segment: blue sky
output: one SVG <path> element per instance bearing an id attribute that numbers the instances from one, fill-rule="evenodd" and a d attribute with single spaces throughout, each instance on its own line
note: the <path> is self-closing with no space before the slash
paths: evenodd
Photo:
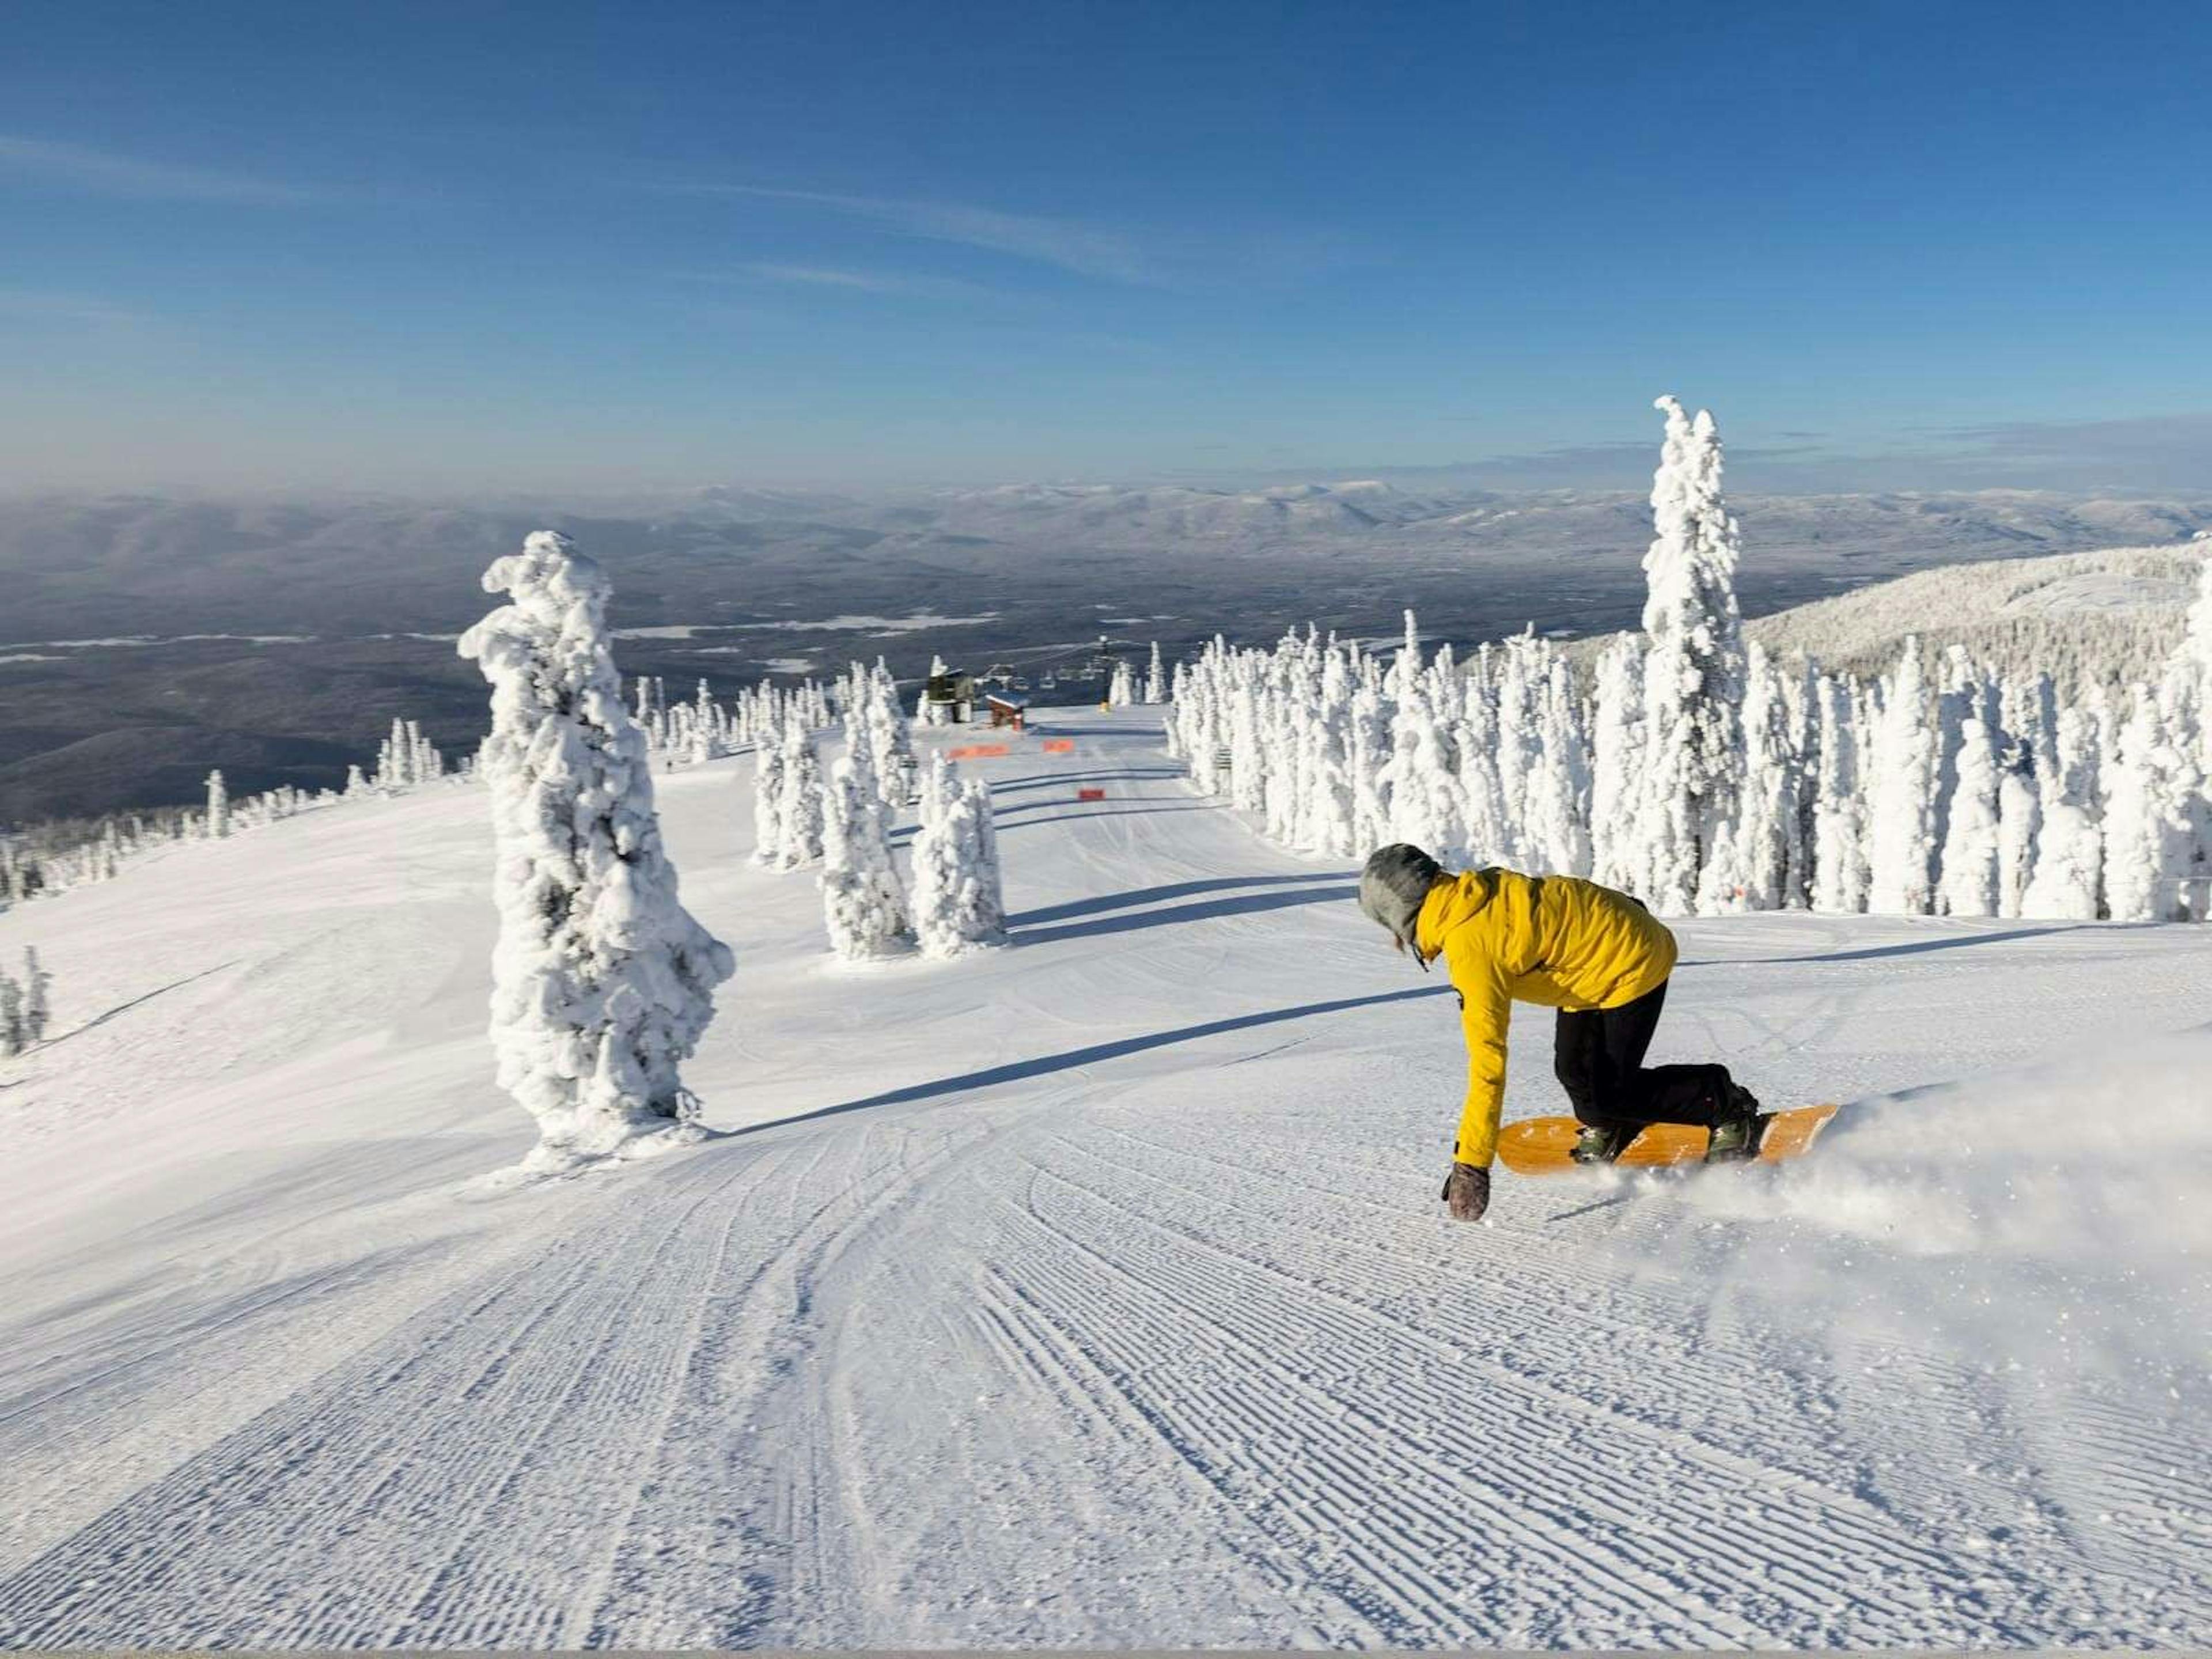
<path id="1" fill-rule="evenodd" d="M 1351 473 L 1457 467 L 1496 483 L 1630 483 L 1650 472 L 1660 391 L 1715 409 L 1741 489 L 2003 485 L 2212 489 L 2212 9 L 2199 4 L 1452 5 L 632 3 L 126 4 L 33 0 L 9 9 L 0 103 L 0 486 L 514 489 Z"/>

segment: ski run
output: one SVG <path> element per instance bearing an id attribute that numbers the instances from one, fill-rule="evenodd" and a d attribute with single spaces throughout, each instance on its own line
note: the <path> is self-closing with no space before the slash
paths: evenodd
<path id="1" fill-rule="evenodd" d="M 0 1638 L 13 1646 L 1924 1645 L 2212 1644 L 2212 1449 L 2205 1423 L 2212 931 L 2189 926 L 1772 912 L 1689 920 L 1658 1055 L 1720 1054 L 1770 1103 L 1846 1103 L 1814 1158 L 1785 1170 L 1500 1181 L 1488 1222 L 1455 1227 L 1436 1201 L 1465 1068 L 1449 988 L 1393 954 L 1352 905 L 1352 860 L 1269 844 L 1253 815 L 1193 789 L 1153 708 L 1060 716 L 959 771 L 988 787 L 1005 883 L 1005 945 L 849 964 L 829 952 L 816 878 L 755 860 L 751 755 L 656 775 L 661 829 L 689 912 L 737 957 L 683 1078 L 719 1136 L 649 1159 L 514 1185 L 535 1127 L 493 1080 L 491 828 L 483 791 L 458 787 L 349 801 L 241 837 L 176 842 L 96 882 L 0 915 L 0 961 L 35 945 L 56 988 L 46 1041 L 1 1064 Z M 1542 1010 L 1518 1020 L 1507 1116 L 1560 1111 Z M 923 763 L 957 733 L 916 729 Z"/>

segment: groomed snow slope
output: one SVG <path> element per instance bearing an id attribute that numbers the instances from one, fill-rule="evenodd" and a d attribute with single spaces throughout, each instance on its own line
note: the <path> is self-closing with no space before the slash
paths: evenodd
<path id="1" fill-rule="evenodd" d="M 691 1079 L 729 1137 L 659 1161 L 502 1194 L 471 1182 L 526 1150 L 529 1123 L 489 1082 L 485 802 L 459 787 L 312 815 L 0 916 L 0 952 L 36 942 L 56 972 L 61 1040 L 0 1068 L 0 1640 L 14 1645 L 1912 1644 L 2212 1643 L 2212 1438 L 2205 1430 L 2212 930 L 1759 916 L 1687 924 L 1660 1058 L 1723 1054 L 1770 1101 L 1853 1100 L 1816 1158 L 1789 1170 L 1500 1182 L 1491 1224 L 1455 1228 L 1436 1202 L 1463 1070 L 1449 994 L 1390 953 L 1352 908 L 1348 871 L 1276 852 L 1182 785 L 1140 712 L 1066 720 L 1076 752 L 991 762 L 1017 945 L 958 965 L 830 969 L 811 881 L 752 869 L 744 760 L 666 776 L 661 802 L 688 902 L 740 956 Z M 1523 1012 L 1508 1112 L 1557 1110 L 1541 1011 Z"/>

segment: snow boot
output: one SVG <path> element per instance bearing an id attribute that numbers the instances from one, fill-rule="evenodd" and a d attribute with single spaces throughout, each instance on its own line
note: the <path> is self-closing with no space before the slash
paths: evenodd
<path id="1" fill-rule="evenodd" d="M 1584 1123 L 1569 1152 L 1569 1158 L 1577 1164 L 1609 1164 L 1615 1161 L 1633 1139 L 1638 1131 L 1636 1126 L 1614 1124 L 1607 1125 Z"/>
<path id="2" fill-rule="evenodd" d="M 1768 1116 L 1760 1113 L 1759 1101 L 1747 1090 L 1732 1081 L 1727 1085 L 1725 1109 L 1712 1126 L 1705 1163 L 1716 1164 L 1747 1161 L 1756 1158 Z"/>

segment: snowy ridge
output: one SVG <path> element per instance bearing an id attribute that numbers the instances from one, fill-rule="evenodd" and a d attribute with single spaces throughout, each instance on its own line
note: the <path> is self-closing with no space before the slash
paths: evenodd
<path id="1" fill-rule="evenodd" d="M 2200 542 L 1991 561 L 1921 572 L 1750 622 L 1746 634 L 1776 653 L 1807 654 L 1830 668 L 1863 676 L 1889 672 L 1911 635 L 1930 648 L 1964 646 L 1976 659 L 2008 676 L 2046 672 L 2069 684 L 2154 678 L 2185 636 L 2187 614 L 2211 543 Z"/>
<path id="2" fill-rule="evenodd" d="M 950 963 L 831 973 L 811 879 L 755 866 L 744 823 L 751 758 L 714 760 L 655 778 L 687 907 L 738 949 L 739 969 L 686 1073 L 729 1137 L 645 1164 L 482 1200 L 460 1190 L 529 1146 L 530 1121 L 494 1089 L 483 1029 L 493 925 L 485 796 L 458 789 L 334 806 L 240 842 L 191 844 L 0 921 L 0 957 L 35 941 L 57 968 L 58 1040 L 0 1068 L 0 1246 L 15 1292 L 0 1320 L 0 1639 L 13 1644 L 550 1645 L 2199 1644 L 2212 1638 L 2212 1460 L 2205 1438 L 2203 1224 L 2188 1206 L 2210 1145 L 2190 1082 L 2211 1059 L 2212 931 L 1769 914 L 1689 922 L 1660 1057 L 1720 1052 L 1770 1101 L 1859 1100 L 1807 1164 L 1747 1179 L 1502 1181 L 1491 1225 L 1454 1228 L 1434 1201 L 1464 1067 L 1449 996 L 1381 946 L 1350 903 L 1347 868 L 1264 846 L 1231 810 L 1191 797 L 1145 713 L 1057 721 L 1075 751 L 976 763 L 994 795 L 1012 946 Z M 1540 1019 L 1517 1025 L 1508 1115 L 1559 1109 Z"/>

